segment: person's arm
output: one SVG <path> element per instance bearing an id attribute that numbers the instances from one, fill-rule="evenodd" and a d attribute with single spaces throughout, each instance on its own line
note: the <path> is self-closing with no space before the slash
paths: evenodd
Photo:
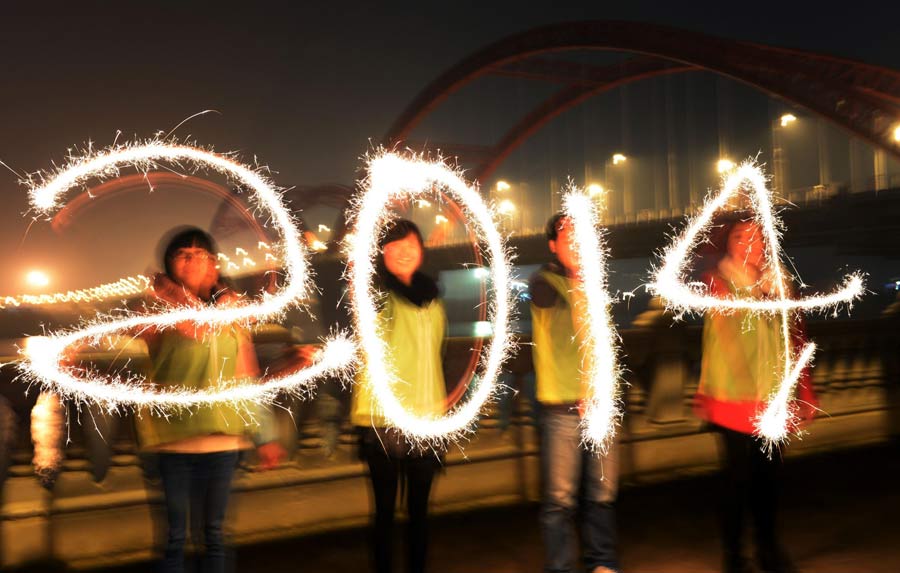
<path id="1" fill-rule="evenodd" d="M 531 277 L 529 284 L 529 293 L 532 304 L 540 308 L 548 308 L 555 305 L 559 296 L 555 289 L 538 273 Z"/>

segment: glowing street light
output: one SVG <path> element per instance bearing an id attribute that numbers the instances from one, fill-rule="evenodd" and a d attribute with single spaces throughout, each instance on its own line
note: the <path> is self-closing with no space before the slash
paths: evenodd
<path id="1" fill-rule="evenodd" d="M 617 153 L 613 155 L 612 159 L 613 161 L 613 165 L 617 165 L 626 161 L 627 157 L 621 153 Z"/>
<path id="2" fill-rule="evenodd" d="M 516 210 L 516 206 L 510 199 L 505 199 L 499 203 L 498 208 L 499 213 L 503 215 L 509 215 L 513 214 Z"/>
<path id="3" fill-rule="evenodd" d="M 603 194 L 605 190 L 602 185 L 596 183 L 592 183 L 587 186 L 587 190 L 589 194 L 592 198 Z"/>
<path id="4" fill-rule="evenodd" d="M 318 232 L 331 232 L 331 230 L 327 225 L 323 224 L 319 224 L 318 227 Z"/>
<path id="5" fill-rule="evenodd" d="M 432 206 L 431 202 L 425 199 L 418 199 L 416 202 L 417 207 L 422 208 L 428 208 Z"/>
<path id="6" fill-rule="evenodd" d="M 50 280 L 47 274 L 39 270 L 33 270 L 28 272 L 26 276 L 26 282 L 31 286 L 41 288 L 48 286 L 50 282 Z"/>
<path id="7" fill-rule="evenodd" d="M 893 139 L 898 142 L 900 142 L 900 124 L 899 124 L 894 128 L 893 133 Z"/>
<path id="8" fill-rule="evenodd" d="M 496 183 L 496 190 L 499 192 L 508 191 L 511 187 L 509 183 L 503 180 L 501 180 Z"/>
<path id="9" fill-rule="evenodd" d="M 441 214 L 435 216 L 435 223 L 440 225 L 441 224 L 446 224 L 449 222 L 448 218 L 443 215 L 439 215 Z"/>
<path id="10" fill-rule="evenodd" d="M 316 239 L 312 243 L 309 247 L 313 250 L 319 252 L 327 250 L 327 245 L 320 240 Z"/>
<path id="11" fill-rule="evenodd" d="M 780 117 L 780 123 L 781 127 L 785 127 L 798 119 L 794 114 L 787 113 Z"/>
<path id="12" fill-rule="evenodd" d="M 721 158 L 723 159 L 718 160 L 716 165 L 718 173 L 725 173 L 733 170 L 735 166 L 734 162 L 726 158 Z"/>

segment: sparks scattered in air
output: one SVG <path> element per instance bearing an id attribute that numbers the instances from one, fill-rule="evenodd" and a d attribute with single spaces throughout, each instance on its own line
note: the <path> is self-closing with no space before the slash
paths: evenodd
<path id="1" fill-rule="evenodd" d="M 810 363 L 816 346 L 810 342 L 795 351 L 791 349 L 790 314 L 795 311 L 832 309 L 842 304 L 850 304 L 861 296 L 864 288 L 862 276 L 858 273 L 847 276 L 842 287 L 830 294 L 818 294 L 797 299 L 789 298 L 789 277 L 783 269 L 779 230 L 780 226 L 762 170 L 749 160 L 727 174 L 722 191 L 709 198 L 699 214 L 689 222 L 684 232 L 663 253 L 661 265 L 647 288 L 664 299 L 669 308 L 679 313 L 690 312 L 732 312 L 738 310 L 781 315 L 781 329 L 785 350 L 781 383 L 768 399 L 766 408 L 755 421 L 757 433 L 763 438 L 765 448 L 770 451 L 785 441 L 796 421 L 790 402 L 802 371 Z M 751 188 L 748 194 L 756 222 L 763 231 L 768 269 L 772 276 L 777 296 L 770 299 L 742 299 L 734 296 L 719 297 L 708 294 L 706 285 L 685 282 L 690 254 L 708 232 L 714 214 L 724 208 L 746 183 Z"/>
<path id="2" fill-rule="evenodd" d="M 573 188 L 563 197 L 563 212 L 572 223 L 579 264 L 580 279 L 578 288 L 586 319 L 581 336 L 585 357 L 583 365 L 589 388 L 582 424 L 582 441 L 592 449 L 605 453 L 611 444 L 618 424 L 623 414 L 618 383 L 621 375 L 617 360 L 617 335 L 611 319 L 610 308 L 612 301 L 609 294 L 606 267 L 608 254 L 599 230 L 599 217 L 594 201 L 578 189 Z"/>
<path id="3" fill-rule="evenodd" d="M 78 403 L 91 401 L 112 412 L 125 407 L 146 407 L 161 413 L 212 403 L 229 402 L 239 406 L 254 402 L 272 402 L 280 391 L 301 395 L 318 379 L 327 375 L 345 375 L 354 358 L 353 343 L 345 336 L 337 336 L 327 341 L 319 357 L 309 368 L 261 383 L 244 383 L 240 380 L 224 380 L 216 386 L 202 391 L 173 388 L 163 389 L 150 386 L 142 376 L 103 375 L 65 364 L 64 355 L 69 348 L 98 344 L 106 337 L 118 332 L 139 332 L 150 328 L 165 329 L 185 321 L 216 327 L 277 318 L 306 297 L 311 284 L 307 258 L 294 219 L 282 203 L 280 190 L 262 173 L 239 163 L 229 156 L 177 143 L 153 140 L 143 143 L 122 144 L 81 156 L 73 156 L 58 170 L 30 180 L 29 196 L 32 207 L 44 215 L 59 207 L 65 192 L 94 180 L 115 178 L 124 167 L 147 171 L 162 164 L 212 170 L 231 178 L 251 192 L 250 197 L 261 211 L 266 212 L 282 241 L 278 248 L 286 279 L 281 289 L 272 294 L 265 293 L 261 300 L 239 306 L 210 308 L 178 307 L 155 314 L 129 314 L 123 317 L 102 317 L 77 329 L 44 337 L 32 337 L 23 351 L 20 366 L 27 380 L 37 382 L 47 390 Z"/>
<path id="4" fill-rule="evenodd" d="M 348 242 L 350 293 L 362 361 L 366 370 L 365 383 L 371 384 L 376 408 L 380 410 L 390 425 L 402 431 L 413 444 L 420 447 L 456 441 L 471 431 L 479 412 L 496 394 L 498 377 L 502 365 L 512 348 L 509 330 L 512 304 L 510 297 L 510 264 L 504 241 L 496 227 L 493 213 L 483 201 L 478 191 L 467 184 L 459 174 L 440 162 L 430 162 L 420 158 L 405 158 L 393 153 L 381 153 L 369 160 L 367 178 L 363 185 L 363 193 L 358 197 L 353 215 L 353 240 Z M 435 187 L 457 201 L 485 244 L 491 261 L 492 297 L 489 310 L 489 320 L 493 327 L 493 339 L 481 358 L 480 370 L 468 399 L 441 417 L 420 417 L 406 410 L 396 397 L 394 387 L 401 383 L 394 373 L 380 332 L 373 280 L 379 233 L 389 218 L 388 205 L 395 200 L 414 200 L 432 191 Z"/>

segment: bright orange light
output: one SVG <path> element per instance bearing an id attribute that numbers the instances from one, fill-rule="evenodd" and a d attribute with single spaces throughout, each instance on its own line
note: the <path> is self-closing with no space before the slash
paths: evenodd
<path id="1" fill-rule="evenodd" d="M 496 183 L 496 188 L 498 192 L 508 191 L 511 187 L 509 183 L 503 180 L 501 180 Z"/>
<path id="2" fill-rule="evenodd" d="M 732 161 L 726 158 L 724 158 L 717 161 L 717 171 L 720 173 L 725 173 L 734 169 L 735 165 Z"/>
<path id="3" fill-rule="evenodd" d="M 587 186 L 587 191 L 591 197 L 595 197 L 604 193 L 604 189 L 603 186 L 597 183 L 592 183 Z"/>
<path id="4" fill-rule="evenodd" d="M 615 165 L 617 165 L 627 160 L 626 156 L 620 153 L 617 153 L 612 156 L 614 166 Z"/>
<path id="5" fill-rule="evenodd" d="M 512 214 L 516 210 L 516 206 L 511 200 L 505 199 L 499 203 L 498 208 L 499 213 L 506 215 Z"/>
<path id="6" fill-rule="evenodd" d="M 780 121 L 780 126 L 785 127 L 791 123 L 797 120 L 797 117 L 792 114 L 788 113 L 781 116 Z"/>
<path id="7" fill-rule="evenodd" d="M 26 282 L 31 286 L 42 288 L 48 286 L 50 282 L 49 276 L 45 273 L 39 270 L 33 270 L 28 272 L 26 276 Z"/>

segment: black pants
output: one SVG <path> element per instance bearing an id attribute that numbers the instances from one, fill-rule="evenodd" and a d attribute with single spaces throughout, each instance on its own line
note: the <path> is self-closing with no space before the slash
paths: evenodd
<path id="1" fill-rule="evenodd" d="M 407 563 L 409 573 L 421 573 L 425 572 L 428 533 L 427 526 L 428 500 L 435 473 L 440 461 L 432 454 L 426 454 L 420 457 L 407 455 L 402 457 L 387 454 L 382 442 L 373 430 L 363 430 L 360 446 L 360 455 L 368 465 L 375 508 L 373 525 L 371 533 L 375 573 L 393 573 L 392 559 L 394 520 L 398 485 L 403 484 L 406 496 L 408 517 L 407 532 Z"/>
<path id="2" fill-rule="evenodd" d="M 742 540 L 745 507 L 749 503 L 753 520 L 757 554 L 764 559 L 779 553 L 776 531 L 776 519 L 782 462 L 779 451 L 774 451 L 770 460 L 762 450 L 760 441 L 752 436 L 718 426 L 712 427 L 720 435 L 723 454 L 723 477 L 720 501 L 724 550 L 726 563 L 740 560 L 742 553 Z"/>

